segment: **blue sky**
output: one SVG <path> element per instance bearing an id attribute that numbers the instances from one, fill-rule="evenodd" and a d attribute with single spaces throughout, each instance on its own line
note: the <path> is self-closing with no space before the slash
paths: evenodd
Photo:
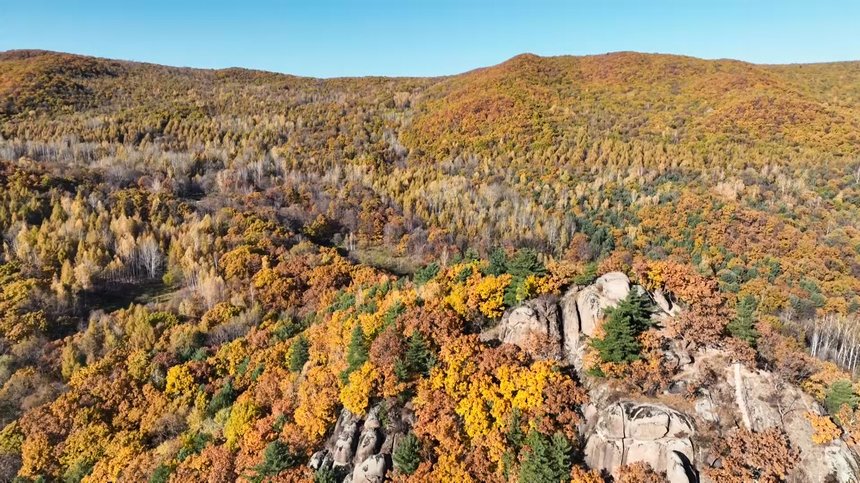
<path id="1" fill-rule="evenodd" d="M 321 77 L 369 75 L 443 75 L 494 64 L 526 51 L 541 55 L 592 54 L 623 50 L 684 54 L 706 58 L 733 58 L 761 63 L 811 62 L 860 59 L 860 0 L 828 1 L 761 0 L 701 2 L 693 0 L 612 1 L 488 0 L 393 0 L 223 1 L 139 0 L 88 1 L 0 0 L 0 49 L 37 48 L 174 65 L 213 68 L 237 66 Z"/>

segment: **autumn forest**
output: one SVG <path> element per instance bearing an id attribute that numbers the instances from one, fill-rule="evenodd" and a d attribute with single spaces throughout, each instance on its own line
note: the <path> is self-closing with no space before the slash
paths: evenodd
<path id="1" fill-rule="evenodd" d="M 197 70 L 40 51 L 0 52 L 0 482 L 513 482 L 856 482 L 860 475 L 860 228 L 860 63 L 772 65 L 627 52 L 581 57 L 518 56 L 498 65 L 447 77 L 317 79 L 241 69 Z"/>

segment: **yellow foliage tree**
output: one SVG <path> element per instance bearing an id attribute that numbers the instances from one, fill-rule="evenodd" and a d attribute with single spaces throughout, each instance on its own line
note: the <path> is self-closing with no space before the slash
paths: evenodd
<path id="1" fill-rule="evenodd" d="M 143 446 L 140 440 L 140 433 L 129 431 L 123 431 L 104 444 L 104 456 L 94 465 L 91 474 L 84 478 L 83 483 L 94 483 L 106 481 L 124 481 L 135 480 L 130 474 L 130 462 L 143 451 Z"/>
<path id="2" fill-rule="evenodd" d="M 79 463 L 91 464 L 100 458 L 103 453 L 103 448 L 109 439 L 110 431 L 108 427 L 103 423 L 96 423 L 86 425 L 73 431 L 66 440 L 66 443 L 58 460 L 66 467 L 72 467 Z"/>
<path id="3" fill-rule="evenodd" d="M 814 429 L 814 433 L 812 437 L 813 442 L 817 444 L 827 444 L 841 436 L 842 432 L 839 427 L 835 424 L 829 416 L 825 415 L 818 415 L 808 411 L 804 416 L 810 423 Z"/>
<path id="4" fill-rule="evenodd" d="M 339 382 L 337 377 L 328 367 L 315 365 L 309 369 L 304 383 L 300 385 L 298 393 L 298 404 L 294 413 L 295 422 L 301 429 L 312 445 L 324 438 L 330 424 L 334 423 L 336 419 L 336 408 L 339 401 L 338 394 Z"/>
<path id="5" fill-rule="evenodd" d="M 466 466 L 463 462 L 458 460 L 456 455 L 442 454 L 433 468 L 433 481 L 449 482 L 472 483 L 474 480 L 466 468 Z"/>
<path id="6" fill-rule="evenodd" d="M 820 401 L 824 400 L 828 388 L 835 382 L 844 379 L 850 379 L 850 376 L 839 369 L 837 365 L 831 362 L 822 362 L 819 370 L 801 383 L 801 388 L 808 393 Z"/>
<path id="7" fill-rule="evenodd" d="M 576 465 L 572 468 L 570 476 L 571 478 L 571 483 L 602 483 L 605 481 L 597 470 L 590 470 Z"/>
<path id="8" fill-rule="evenodd" d="M 357 415 L 363 415 L 367 408 L 370 396 L 379 377 L 379 373 L 370 362 L 365 362 L 359 369 L 351 373 L 348 378 L 348 383 L 340 390 L 340 399 L 346 409 Z"/>
<path id="9" fill-rule="evenodd" d="M 35 478 L 39 475 L 48 472 L 52 464 L 52 452 L 53 446 L 48 440 L 47 435 L 40 432 L 25 439 L 21 447 L 22 466 L 19 472 L 20 476 Z"/>
<path id="10" fill-rule="evenodd" d="M 167 373 L 166 380 L 165 392 L 168 396 L 176 398 L 189 398 L 193 395 L 194 389 L 194 379 L 188 367 L 184 365 L 178 365 L 170 368 Z"/>
<path id="11" fill-rule="evenodd" d="M 468 316 L 468 307 L 467 303 L 468 297 L 468 292 L 464 283 L 459 283 L 451 286 L 449 291 L 444 300 L 445 303 L 461 316 L 466 317 Z"/>
<path id="12" fill-rule="evenodd" d="M 243 399 L 235 403 L 230 410 L 230 415 L 225 424 L 224 429 L 224 435 L 228 448 L 237 448 L 240 439 L 250 427 L 251 423 L 257 418 L 258 412 L 258 408 L 252 399 Z"/>
<path id="13" fill-rule="evenodd" d="M 498 318 L 504 313 L 504 296 L 505 290 L 511 282 L 512 277 L 509 273 L 497 276 L 488 276 L 479 278 L 470 292 L 468 305 L 471 307 L 476 307 L 479 312 L 485 316 L 491 318 Z"/>

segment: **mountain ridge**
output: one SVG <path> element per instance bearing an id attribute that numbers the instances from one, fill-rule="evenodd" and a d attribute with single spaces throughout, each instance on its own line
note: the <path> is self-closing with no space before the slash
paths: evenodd
<path id="1" fill-rule="evenodd" d="M 43 49 L 18 48 L 0 51 L 0 61 L 7 60 L 20 60 L 47 55 L 83 58 L 105 61 L 166 67 L 170 68 L 208 71 L 243 70 L 288 76 L 321 80 L 342 79 L 378 78 L 397 79 L 434 78 L 439 79 L 458 76 L 479 70 L 490 68 L 502 65 L 521 58 L 554 59 L 572 58 L 576 59 L 591 58 L 601 58 L 632 54 L 646 56 L 659 56 L 710 62 L 730 62 L 770 68 L 787 68 L 792 67 L 815 66 L 854 65 L 860 67 L 860 59 L 854 60 L 821 61 L 811 62 L 763 63 L 746 61 L 727 57 L 715 58 L 705 58 L 682 54 L 658 52 L 647 52 L 631 50 L 621 50 L 590 54 L 569 54 L 543 55 L 527 52 L 516 54 L 507 59 L 494 64 L 479 66 L 459 73 L 422 76 L 409 75 L 401 76 L 395 76 L 380 74 L 321 77 L 249 67 L 238 65 L 214 68 L 185 66 L 166 64 L 150 61 L 134 60 Z"/>
<path id="2" fill-rule="evenodd" d="M 388 96 L 397 91 L 412 92 L 417 107 L 414 123 L 404 129 L 404 140 L 436 156 L 449 152 L 452 146 L 499 152 L 525 144 L 544 146 L 559 142 L 573 130 L 585 128 L 591 135 L 626 138 L 649 138 L 657 142 L 708 142 L 728 139 L 732 142 L 778 144 L 823 150 L 836 155 L 855 153 L 860 116 L 854 79 L 860 83 L 860 62 L 849 63 L 767 66 L 732 60 L 704 60 L 685 56 L 623 52 L 586 56 L 541 57 L 525 53 L 498 64 L 451 76 L 421 78 L 411 77 L 348 77 L 321 79 L 240 68 L 200 69 L 104 59 L 43 51 L 8 51 L 0 55 L 0 115 L 10 118 L 36 112 L 49 113 L 64 109 L 110 109 L 109 104 L 116 101 L 133 105 L 163 103 L 162 86 L 171 86 L 179 94 L 186 91 L 212 97 L 205 90 L 253 86 L 270 90 L 269 97 L 282 88 L 337 90 L 348 96 Z M 127 88 L 142 85 L 130 100 Z M 817 73 L 799 72 L 804 67 Z"/>

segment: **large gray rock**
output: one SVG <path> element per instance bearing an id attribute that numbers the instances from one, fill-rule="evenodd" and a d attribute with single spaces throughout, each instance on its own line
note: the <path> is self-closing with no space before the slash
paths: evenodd
<path id="1" fill-rule="evenodd" d="M 345 466 L 351 464 L 354 455 L 356 438 L 358 434 L 358 420 L 347 411 L 343 411 L 335 430 L 336 438 L 332 452 L 332 457 L 334 466 Z"/>
<path id="2" fill-rule="evenodd" d="M 666 296 L 661 289 L 657 289 L 653 292 L 652 297 L 657 307 L 667 315 L 674 316 L 680 313 L 680 308 L 671 301 L 669 297 Z"/>
<path id="3" fill-rule="evenodd" d="M 355 467 L 352 476 L 351 483 L 382 483 L 385 479 L 388 468 L 386 459 L 384 455 L 379 454 L 371 456 Z"/>
<path id="4" fill-rule="evenodd" d="M 842 483 L 857 483 L 860 479 L 860 466 L 855 455 L 843 440 L 837 438 L 825 445 L 816 444 L 811 440 L 815 430 L 805 416 L 808 411 L 823 413 L 823 408 L 809 395 L 796 386 L 782 382 L 775 374 L 765 371 L 751 370 L 743 366 L 739 366 L 737 376 L 733 366 L 726 368 L 724 376 L 713 390 L 739 393 L 742 399 L 735 404 L 744 404 L 749 416 L 752 430 L 759 431 L 772 427 L 780 428 L 785 432 L 792 445 L 799 453 L 800 457 L 797 465 L 789 475 L 797 481 L 824 481 L 829 477 L 835 477 L 835 481 Z M 738 382 L 740 386 L 740 391 L 736 391 Z M 739 412 L 740 408 L 733 408 Z"/>
<path id="5" fill-rule="evenodd" d="M 519 305 L 510 309 L 505 313 L 497 326 L 481 334 L 481 339 L 485 341 L 495 339 L 505 343 L 512 344 L 530 351 L 536 349 L 536 342 L 542 342 L 549 345 L 543 349 L 549 349 L 550 356 L 556 357 L 560 356 L 562 349 L 561 319 L 556 298 L 551 296 L 543 296 L 526 301 Z"/>
<path id="6" fill-rule="evenodd" d="M 670 415 L 665 411 L 654 406 L 646 405 L 642 405 L 635 408 L 628 416 L 628 424 L 629 428 L 626 432 L 627 436 L 636 440 L 647 441 L 651 441 L 660 439 L 666 436 L 669 430 L 670 420 Z"/>
<path id="7" fill-rule="evenodd" d="M 579 353 L 581 349 L 580 342 L 580 319 L 577 306 L 577 296 L 579 292 L 579 287 L 575 286 L 567 291 L 561 299 L 560 304 L 562 323 L 563 352 L 567 362 L 573 363 L 582 357 Z"/>
<path id="8" fill-rule="evenodd" d="M 354 459 L 356 464 L 364 461 L 371 456 L 377 453 L 382 442 L 383 438 L 380 432 L 381 425 L 378 417 L 379 407 L 377 406 L 372 409 L 368 414 L 364 422 L 362 430 L 359 439 Z"/>
<path id="9" fill-rule="evenodd" d="M 610 272 L 600 277 L 591 285 L 578 292 L 576 300 L 578 311 L 581 333 L 588 336 L 593 335 L 599 321 L 605 315 L 605 309 L 616 305 L 630 293 L 630 282 L 628 277 L 620 272 Z"/>
<path id="10" fill-rule="evenodd" d="M 584 346 L 582 338 L 593 334 L 606 309 L 616 305 L 629 294 L 631 287 L 628 277 L 621 272 L 610 272 L 596 279 L 593 284 L 583 288 L 574 286 L 564 294 L 560 301 L 554 296 L 542 296 L 525 302 L 508 310 L 497 325 L 481 334 L 481 339 L 485 341 L 494 340 L 516 345 L 527 350 L 534 350 L 535 341 L 541 340 L 549 344 L 549 353 L 542 347 L 541 355 L 561 358 L 578 368 Z"/>
<path id="11" fill-rule="evenodd" d="M 696 480 L 688 477 L 695 474 L 695 470 L 690 466 L 694 460 L 695 453 L 692 438 L 694 431 L 691 419 L 681 413 L 663 405 L 629 402 L 619 402 L 610 405 L 599 412 L 597 422 L 588 437 L 585 450 L 585 459 L 590 467 L 615 473 L 620 466 L 643 461 L 659 472 L 666 472 L 670 483 L 689 483 Z"/>
<path id="12" fill-rule="evenodd" d="M 719 423 L 719 417 L 713 403 L 706 393 L 705 395 L 695 400 L 695 410 L 697 415 L 703 420 L 710 423 Z"/>
<path id="13" fill-rule="evenodd" d="M 683 341 L 678 339 L 670 341 L 668 350 L 664 351 L 664 358 L 670 365 L 673 370 L 682 370 L 687 366 L 694 362 L 691 353 L 691 347 Z"/>
<path id="14" fill-rule="evenodd" d="M 806 417 L 807 412 L 819 413 L 823 410 L 818 402 L 795 385 L 786 382 L 773 373 L 748 368 L 734 362 L 730 354 L 717 348 L 690 352 L 690 358 L 675 377 L 673 384 L 689 383 L 699 388 L 688 416 L 665 405 L 639 402 L 613 402 L 619 394 L 607 383 L 596 383 L 589 391 L 593 406 L 583 428 L 587 441 L 585 451 L 586 462 L 596 468 L 614 472 L 620 465 L 643 461 L 660 471 L 665 471 L 670 482 L 685 482 L 701 478 L 702 483 L 716 483 L 704 472 L 697 476 L 693 467 L 703 468 L 720 464 L 720 448 L 716 443 L 741 425 L 758 432 L 772 427 L 784 431 L 799 460 L 786 477 L 786 481 L 834 481 L 844 483 L 860 483 L 860 466 L 854 453 L 842 439 L 838 438 L 826 444 L 815 444 L 812 439 L 815 431 Z M 676 396 L 666 396 L 672 404 L 682 404 Z M 678 347 L 668 352 L 681 353 Z"/>
<path id="15" fill-rule="evenodd" d="M 624 273 L 618 272 L 609 272 L 597 278 L 593 285 L 597 287 L 600 293 L 603 303 L 608 304 L 605 306 L 613 306 L 625 298 L 626 298 L 630 291 L 630 280 Z"/>
<path id="16" fill-rule="evenodd" d="M 333 464 L 333 460 L 331 454 L 328 449 L 323 449 L 314 453 L 309 461 L 308 466 L 313 470 L 327 469 L 331 468 Z"/>
<path id="17" fill-rule="evenodd" d="M 323 449 L 313 454 L 307 465 L 315 471 L 322 468 L 337 468 L 339 472 L 347 475 L 344 481 L 374 482 L 383 480 L 387 468 L 384 463 L 389 460 L 397 440 L 409 432 L 414 422 L 415 417 L 410 403 L 401 408 L 386 406 L 386 418 L 379 418 L 385 402 L 381 402 L 370 408 L 366 416 L 356 415 L 345 409 L 341 411 L 332 433 Z"/>

